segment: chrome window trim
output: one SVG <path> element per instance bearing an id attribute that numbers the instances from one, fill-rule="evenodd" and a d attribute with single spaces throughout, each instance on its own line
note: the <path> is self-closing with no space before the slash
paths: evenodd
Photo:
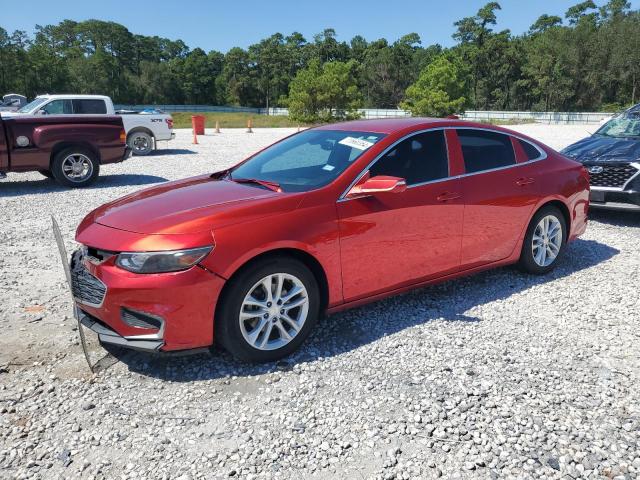
<path id="1" fill-rule="evenodd" d="M 476 172 L 466 173 L 454 176 L 408 185 L 407 189 L 421 186 L 431 184 L 482 174 L 528 165 L 548 158 L 548 154 L 537 145 L 515 134 L 507 133 L 487 128 L 479 127 L 457 126 L 449 126 L 445 127 L 437 127 L 414 131 L 399 139 L 379 154 L 358 174 L 354 180 L 340 196 L 337 202 L 341 202 L 353 200 L 345 197 L 347 194 L 375 163 L 401 142 L 419 134 L 435 131 L 458 130 L 475 130 L 491 132 L 509 136 L 528 143 L 534 146 L 541 154 L 538 158 L 524 162 L 517 162 L 513 164 L 486 170 Z M 445 134 L 445 140 L 447 147 L 447 160 L 450 160 L 449 156 L 448 141 Z M 450 162 L 447 169 L 450 173 Z"/>
<path id="2" fill-rule="evenodd" d="M 539 156 L 533 159 L 528 159 L 525 163 L 541 160 L 547 157 L 547 153 L 543 150 L 537 145 L 529 141 L 515 135 L 511 135 L 515 138 L 522 142 L 524 142 L 532 146 L 539 152 Z M 501 133 L 503 132 L 499 132 L 497 133 Z"/>
<path id="3" fill-rule="evenodd" d="M 637 172 L 628 179 L 622 187 L 610 187 L 590 186 L 590 190 L 603 191 L 609 191 L 620 192 L 624 191 L 627 187 L 634 179 L 640 175 L 640 162 L 633 162 L 629 164 L 629 165 L 638 170 Z"/>

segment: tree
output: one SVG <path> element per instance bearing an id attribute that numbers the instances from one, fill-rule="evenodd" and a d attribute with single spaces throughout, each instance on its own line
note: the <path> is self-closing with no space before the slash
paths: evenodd
<path id="1" fill-rule="evenodd" d="M 551 28 L 558 26 L 562 24 L 562 19 L 558 16 L 550 16 L 546 14 L 542 14 L 529 29 L 529 35 L 533 35 L 544 32 Z"/>
<path id="2" fill-rule="evenodd" d="M 465 61 L 471 65 L 472 69 L 471 81 L 472 85 L 472 99 L 475 109 L 480 104 L 481 98 L 485 99 L 483 106 L 487 107 L 487 93 L 480 91 L 481 81 L 487 72 L 491 70 L 494 57 L 492 51 L 486 47 L 487 38 L 493 33 L 492 26 L 496 24 L 497 18 L 496 11 L 501 9 L 499 2 L 491 2 L 480 8 L 475 16 L 463 18 L 453 24 L 458 28 L 452 37 L 460 42 L 459 49 Z"/>
<path id="3" fill-rule="evenodd" d="M 401 104 L 402 108 L 409 110 L 414 116 L 430 116 L 441 117 L 461 111 L 466 102 L 464 95 L 464 81 L 461 77 L 461 73 L 458 67 L 444 56 L 440 56 L 422 71 L 416 83 L 408 87 L 405 101 Z"/>
<path id="4" fill-rule="evenodd" d="M 591 10 L 596 10 L 597 8 L 596 4 L 591 0 L 586 0 L 569 8 L 565 14 L 565 16 L 569 22 L 570 25 L 576 25 L 582 22 L 586 21 L 591 22 L 595 22 L 597 16 L 597 12 L 587 13 Z"/>
<path id="5" fill-rule="evenodd" d="M 321 65 L 319 59 L 314 59 L 309 64 L 307 68 L 300 70 L 290 84 L 290 89 L 287 101 L 290 116 L 293 120 L 310 123 L 319 122 L 327 122 L 337 119 L 358 118 L 357 110 L 363 102 L 354 77 L 355 61 L 343 62 L 332 61 Z"/>

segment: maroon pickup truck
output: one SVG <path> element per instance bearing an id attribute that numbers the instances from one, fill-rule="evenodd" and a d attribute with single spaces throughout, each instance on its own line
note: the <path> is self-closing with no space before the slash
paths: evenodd
<path id="1" fill-rule="evenodd" d="M 130 152 L 126 145 L 126 134 L 120 116 L 66 116 L 28 116 L 0 118 L 0 178 L 6 177 L 6 172 L 16 172 L 37 171 L 67 187 L 82 187 L 91 184 L 99 175 L 100 165 L 122 161 L 128 157 Z"/>

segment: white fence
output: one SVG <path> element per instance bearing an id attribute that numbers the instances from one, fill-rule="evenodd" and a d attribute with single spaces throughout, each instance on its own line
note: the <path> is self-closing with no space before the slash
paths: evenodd
<path id="1" fill-rule="evenodd" d="M 466 111 L 462 116 L 465 120 L 486 121 L 491 121 L 500 120 L 507 121 L 511 120 L 524 121 L 529 121 L 537 123 L 556 124 L 598 124 L 611 117 L 614 113 L 598 112 L 535 112 L 513 111 Z"/>
<path id="2" fill-rule="evenodd" d="M 460 117 L 466 120 L 485 121 L 502 121 L 507 122 L 511 120 L 551 124 L 597 124 L 612 116 L 612 113 L 600 112 L 544 112 L 510 111 L 466 111 Z M 116 105 L 116 109 L 140 111 L 149 108 L 158 108 L 168 113 L 181 112 L 208 113 L 206 112 L 234 112 L 289 116 L 288 108 L 272 107 L 268 109 L 263 108 L 205 105 Z M 380 118 L 387 118 L 410 117 L 411 113 L 407 111 L 398 109 L 358 109 L 362 117 L 367 119 Z"/>
<path id="3" fill-rule="evenodd" d="M 361 117 L 366 119 L 381 118 L 387 118 L 410 117 L 411 113 L 410 112 L 398 109 L 358 109 L 358 111 L 361 115 Z M 275 108 L 264 109 L 260 109 L 260 114 L 288 116 L 289 112 L 287 108 L 273 107 Z"/>

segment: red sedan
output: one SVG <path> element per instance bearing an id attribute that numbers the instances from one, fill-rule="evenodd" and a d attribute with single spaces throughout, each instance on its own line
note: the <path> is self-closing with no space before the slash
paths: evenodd
<path id="1" fill-rule="evenodd" d="M 588 176 L 582 166 L 536 141 L 505 129 L 457 120 L 413 119 L 354 121 L 315 128 L 287 137 L 228 170 L 165 184 L 137 192 L 96 209 L 85 218 L 77 230 L 77 240 L 84 246 L 71 257 L 72 285 L 81 322 L 98 333 L 101 342 L 145 350 L 170 351 L 207 347 L 217 343 L 242 360 L 269 361 L 288 355 L 306 339 L 321 314 L 355 306 L 414 288 L 516 262 L 524 271 L 542 275 L 555 267 L 567 244 L 585 231 L 589 198 Z"/>

